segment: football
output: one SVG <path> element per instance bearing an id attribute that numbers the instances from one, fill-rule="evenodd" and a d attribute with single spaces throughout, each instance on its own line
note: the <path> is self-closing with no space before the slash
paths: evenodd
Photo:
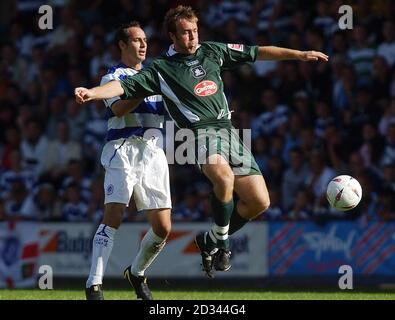
<path id="1" fill-rule="evenodd" d="M 328 185 L 326 194 L 329 204 L 334 208 L 340 211 L 345 211 L 350 210 L 356 207 L 360 201 L 362 197 L 362 189 L 360 184 L 358 180 L 348 175 L 339 175 L 331 180 Z"/>

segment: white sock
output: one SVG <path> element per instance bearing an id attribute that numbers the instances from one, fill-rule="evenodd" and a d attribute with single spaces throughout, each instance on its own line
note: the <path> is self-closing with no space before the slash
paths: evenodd
<path id="1" fill-rule="evenodd" d="M 112 250 L 116 229 L 108 226 L 104 224 L 100 224 L 95 235 L 93 239 L 92 255 L 92 259 L 90 273 L 86 284 L 87 289 L 92 285 L 101 284 L 106 267 L 108 261 Z"/>
<path id="2" fill-rule="evenodd" d="M 222 227 L 217 225 L 214 223 L 212 226 L 211 230 L 209 231 L 209 235 L 211 239 L 214 243 L 217 243 L 217 240 L 221 240 L 224 241 L 228 239 L 228 236 L 229 224 L 225 226 Z"/>
<path id="3" fill-rule="evenodd" d="M 136 276 L 144 276 L 145 271 L 151 264 L 166 244 L 165 239 L 157 236 L 153 231 L 151 227 L 145 235 L 141 242 L 139 251 L 132 264 L 131 273 Z"/>

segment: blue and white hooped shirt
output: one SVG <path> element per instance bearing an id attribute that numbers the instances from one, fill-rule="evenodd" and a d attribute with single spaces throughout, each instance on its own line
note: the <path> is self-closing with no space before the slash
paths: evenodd
<path id="1" fill-rule="evenodd" d="M 165 110 L 161 95 L 154 95 L 145 98 L 137 108 L 122 117 L 116 117 L 111 108 L 112 104 L 121 99 L 119 96 L 103 100 L 107 108 L 106 117 L 108 122 L 107 141 L 108 141 L 135 136 L 143 137 L 146 130 L 153 128 L 160 129 L 162 130 L 164 125 L 164 118 Z M 100 86 L 113 80 L 121 80 L 128 76 L 132 76 L 138 73 L 138 71 L 128 67 L 125 64 L 121 63 L 109 69 L 106 75 L 102 77 Z"/>

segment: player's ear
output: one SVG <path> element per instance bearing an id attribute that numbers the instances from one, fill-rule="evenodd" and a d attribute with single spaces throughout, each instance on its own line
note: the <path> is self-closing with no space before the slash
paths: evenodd
<path id="1" fill-rule="evenodd" d="M 119 40 L 118 43 L 119 48 L 122 50 L 123 50 L 127 47 L 126 43 L 122 40 Z"/>
<path id="2" fill-rule="evenodd" d="M 177 38 L 175 34 L 171 32 L 168 32 L 168 34 L 170 38 L 172 41 L 173 42 L 175 42 Z"/>

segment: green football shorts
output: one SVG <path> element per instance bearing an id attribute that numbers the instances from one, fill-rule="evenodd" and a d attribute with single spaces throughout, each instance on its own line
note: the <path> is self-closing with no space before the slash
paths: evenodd
<path id="1" fill-rule="evenodd" d="M 209 162 L 208 157 L 214 154 L 219 154 L 228 162 L 235 175 L 262 175 L 260 170 L 249 148 L 245 145 L 251 145 L 251 136 L 249 131 L 243 132 L 243 138 L 246 144 L 243 141 L 239 134 L 240 130 L 233 128 L 229 129 L 227 128 L 217 129 L 212 128 L 204 129 L 195 129 L 195 158 L 200 169 L 201 169 L 202 165 Z"/>

